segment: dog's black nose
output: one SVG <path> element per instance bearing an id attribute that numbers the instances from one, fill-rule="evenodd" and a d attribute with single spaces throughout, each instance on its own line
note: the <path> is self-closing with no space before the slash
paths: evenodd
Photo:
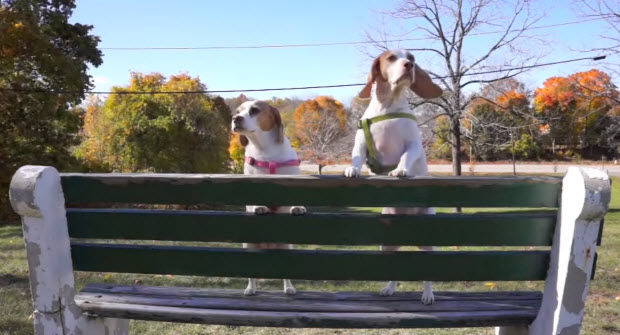
<path id="1" fill-rule="evenodd" d="M 404 67 L 408 70 L 411 70 L 413 67 L 413 63 L 410 61 L 408 61 L 404 63 Z"/>
<path id="2" fill-rule="evenodd" d="M 234 123 L 238 124 L 239 123 L 243 121 L 243 117 L 239 115 L 234 115 L 232 119 Z"/>

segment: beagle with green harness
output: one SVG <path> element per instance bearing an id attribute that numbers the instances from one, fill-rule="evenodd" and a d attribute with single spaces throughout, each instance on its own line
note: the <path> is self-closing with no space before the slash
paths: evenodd
<path id="1" fill-rule="evenodd" d="M 420 132 L 415 118 L 404 93 L 408 88 L 422 98 L 436 98 L 442 94 L 442 89 L 432 82 L 428 74 L 415 64 L 413 56 L 405 50 L 394 50 L 385 52 L 373 61 L 366 85 L 359 94 L 360 99 L 370 99 L 367 109 L 358 124 L 352 155 L 351 166 L 344 170 L 345 177 L 358 177 L 365 162 L 373 173 L 401 177 L 429 175 Z M 434 208 L 384 208 L 382 214 L 434 214 Z M 425 304 L 432 304 L 434 300 L 431 283 L 425 280 L 421 301 Z M 391 280 L 379 293 L 385 296 L 391 295 L 395 292 L 397 283 Z M 398 250 L 398 246 L 381 246 L 381 250 L 388 251 Z M 424 250 L 434 250 L 434 247 L 419 247 Z"/>

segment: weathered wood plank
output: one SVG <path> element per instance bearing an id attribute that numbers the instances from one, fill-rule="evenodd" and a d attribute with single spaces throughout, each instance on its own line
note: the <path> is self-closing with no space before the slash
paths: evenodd
<path id="1" fill-rule="evenodd" d="M 241 290 L 227 289 L 159 286 L 125 285 L 98 283 L 89 283 L 80 292 L 112 294 L 193 297 L 233 298 L 281 300 L 285 301 L 296 300 L 331 301 L 363 301 L 372 303 L 376 301 L 419 301 L 421 297 L 421 292 L 406 292 L 398 291 L 390 296 L 381 296 L 375 292 L 356 291 L 352 292 L 299 291 L 295 296 L 283 295 L 281 291 L 259 291 L 253 296 L 245 296 Z M 540 300 L 543 294 L 538 291 L 505 291 L 483 292 L 450 292 L 434 291 L 435 301 L 500 300 Z"/>
<path id="2" fill-rule="evenodd" d="M 547 246 L 551 244 L 556 218 L 556 214 L 444 214 L 415 216 L 362 214 L 309 214 L 299 217 L 284 215 L 257 216 L 252 214 L 236 212 L 146 210 L 126 209 L 68 209 L 67 214 L 70 236 L 74 238 L 131 239 L 218 242 L 281 242 L 298 244 L 345 245 L 397 245 L 474 246 L 478 245 L 491 246 Z"/>
<path id="3" fill-rule="evenodd" d="M 319 280 L 427 280 L 440 281 L 521 280 L 541 280 L 545 278 L 549 261 L 549 251 L 478 251 L 460 252 L 454 251 L 386 252 L 364 251 L 302 250 L 258 250 L 242 249 L 158 246 L 142 245 L 119 245 L 72 243 L 72 254 L 74 269 L 84 271 L 137 273 L 266 278 L 281 278 Z"/>
<path id="4" fill-rule="evenodd" d="M 336 176 L 273 176 L 158 174 L 62 174 L 63 189 L 67 203 L 89 203 L 104 202 L 125 203 L 234 205 L 257 204 L 273 206 L 295 205 L 316 206 L 425 206 L 448 207 L 456 206 L 469 207 L 557 207 L 561 180 L 554 177 L 449 177 L 436 178 L 428 177 L 404 178 L 383 177 L 347 178 Z"/>
<path id="5" fill-rule="evenodd" d="M 446 300 L 436 301 L 432 306 L 424 305 L 419 299 L 403 301 L 388 300 L 384 301 L 377 300 L 372 303 L 365 301 L 333 300 L 312 300 L 296 299 L 284 300 L 261 297 L 250 299 L 243 297 L 229 298 L 207 297 L 185 297 L 165 295 L 161 296 L 157 295 L 120 294 L 114 293 L 96 293 L 80 292 L 75 298 L 77 305 L 114 303 L 196 308 L 211 309 L 246 310 L 292 312 L 353 312 L 357 313 L 376 312 L 422 312 L 437 311 L 444 312 L 477 311 L 510 310 L 526 309 L 537 310 L 540 305 L 540 299 L 524 300 L 525 299 L 511 300 L 490 299 L 484 300 Z"/>
<path id="6" fill-rule="evenodd" d="M 435 311 L 413 313 L 401 312 L 354 313 L 348 312 L 339 313 L 309 312 L 240 311 L 236 310 L 206 309 L 195 308 L 112 303 L 90 303 L 81 305 L 83 310 L 93 314 L 109 317 L 174 322 L 217 324 L 240 326 L 282 327 L 299 328 L 407 328 L 468 327 L 501 326 L 529 324 L 536 316 L 537 310 L 528 309 L 516 310 L 488 311 L 434 312 Z"/>

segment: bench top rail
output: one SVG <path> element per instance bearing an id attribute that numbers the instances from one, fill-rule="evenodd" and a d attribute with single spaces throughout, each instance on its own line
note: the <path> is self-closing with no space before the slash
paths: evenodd
<path id="1" fill-rule="evenodd" d="M 429 177 L 399 178 L 379 176 L 350 179 L 339 176 L 268 176 L 185 174 L 86 174 L 66 173 L 60 175 L 66 202 L 75 204 L 94 203 L 188 204 L 233 205 L 259 204 L 269 206 L 303 205 L 308 206 L 357 206 L 376 207 L 381 206 L 488 207 L 558 207 L 558 197 L 561 187 L 561 179 L 556 177 Z"/>

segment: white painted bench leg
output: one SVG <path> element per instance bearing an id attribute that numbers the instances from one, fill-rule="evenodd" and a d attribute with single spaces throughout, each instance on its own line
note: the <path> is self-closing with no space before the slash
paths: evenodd
<path id="1" fill-rule="evenodd" d="M 127 335 L 128 321 L 124 320 L 88 317 L 74 304 L 75 291 L 68 230 L 64 204 L 64 198 L 61 187 L 59 174 L 53 167 L 35 166 L 24 166 L 14 174 L 10 187 L 10 198 L 13 208 L 21 217 L 28 262 L 30 282 L 34 308 L 34 326 L 36 335 L 51 334 L 85 334 L 102 335 L 106 334 Z"/>
<path id="2" fill-rule="evenodd" d="M 530 327 L 530 335 L 576 335 L 580 332 L 588 286 L 592 271 L 600 223 L 608 208 L 610 200 L 610 181 L 606 173 L 596 169 L 570 167 L 563 181 L 561 204 L 552 247 L 550 265 L 545 285 L 541 308 L 537 317 Z"/>
<path id="3" fill-rule="evenodd" d="M 503 327 L 496 327 L 495 330 L 495 334 L 498 335 L 528 335 L 529 333 L 528 326 L 507 326 Z"/>

